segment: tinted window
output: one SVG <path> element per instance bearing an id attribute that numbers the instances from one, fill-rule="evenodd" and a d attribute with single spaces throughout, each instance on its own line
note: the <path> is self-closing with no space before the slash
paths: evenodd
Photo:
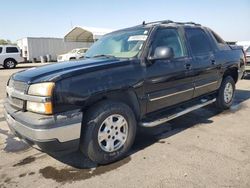
<path id="1" fill-rule="evenodd" d="M 186 31 L 186 35 L 192 51 L 194 55 L 200 55 L 208 53 L 212 50 L 209 39 L 208 38 L 206 34 L 202 29 L 194 28 L 186 28 L 185 31 Z"/>
<path id="2" fill-rule="evenodd" d="M 0 47 L 0 53 L 2 53 L 2 47 Z"/>
<path id="3" fill-rule="evenodd" d="M 156 34 L 156 36 L 153 43 L 153 48 L 152 53 L 153 53 L 157 47 L 159 47 L 163 46 L 172 48 L 174 52 L 174 54 L 176 58 L 185 56 L 186 54 L 186 52 L 184 46 L 180 37 L 176 29 L 171 29 L 167 28 L 169 29 L 159 29 Z"/>
<path id="4" fill-rule="evenodd" d="M 17 48 L 15 47 L 7 47 L 6 49 L 6 53 L 18 53 L 19 52 Z"/>

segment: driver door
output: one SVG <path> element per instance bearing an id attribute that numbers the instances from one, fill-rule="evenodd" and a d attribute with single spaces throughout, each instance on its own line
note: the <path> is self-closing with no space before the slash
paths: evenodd
<path id="1" fill-rule="evenodd" d="M 174 54 L 174 58 L 168 59 L 155 60 L 147 67 L 146 76 L 145 89 L 145 93 L 147 96 L 147 113 L 153 112 L 188 100 L 193 97 L 194 88 L 192 72 L 192 59 L 187 55 L 187 51 L 183 40 L 182 40 L 180 32 L 175 28 L 159 28 L 156 32 L 151 48 L 150 57 L 152 55 L 157 47 L 169 47 L 173 49 Z"/>

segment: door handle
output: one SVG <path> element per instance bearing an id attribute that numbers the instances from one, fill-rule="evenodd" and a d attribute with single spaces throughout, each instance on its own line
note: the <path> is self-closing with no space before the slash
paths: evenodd
<path id="1" fill-rule="evenodd" d="M 188 70 L 190 70 L 192 66 L 190 63 L 186 63 L 188 64 L 185 64 L 185 68 Z"/>

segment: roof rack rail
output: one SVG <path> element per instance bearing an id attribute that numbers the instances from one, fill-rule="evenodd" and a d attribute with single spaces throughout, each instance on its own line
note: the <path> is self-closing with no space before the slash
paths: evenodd
<path id="1" fill-rule="evenodd" d="M 194 22 L 173 22 L 177 24 L 190 25 L 200 26 L 202 25 Z"/>
<path id="2" fill-rule="evenodd" d="M 184 25 L 191 25 L 200 26 L 202 25 L 194 22 L 175 22 L 171 20 L 164 20 L 160 21 L 157 21 L 145 23 L 147 22 L 143 21 L 142 25 L 153 24 L 168 24 L 172 23 Z"/>
<path id="3" fill-rule="evenodd" d="M 162 24 L 175 23 L 171 20 L 164 20 L 160 21 L 157 21 L 145 23 L 147 22 L 143 21 L 142 25 L 153 24 L 160 23 L 158 24 Z"/>

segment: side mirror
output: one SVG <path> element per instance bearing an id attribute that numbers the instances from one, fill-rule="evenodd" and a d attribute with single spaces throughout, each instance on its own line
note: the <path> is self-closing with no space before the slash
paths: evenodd
<path id="1" fill-rule="evenodd" d="M 162 47 L 157 47 L 154 52 L 153 56 L 150 57 L 149 60 L 157 60 L 172 59 L 174 57 L 174 53 L 173 49 L 169 47 L 161 46 Z"/>

